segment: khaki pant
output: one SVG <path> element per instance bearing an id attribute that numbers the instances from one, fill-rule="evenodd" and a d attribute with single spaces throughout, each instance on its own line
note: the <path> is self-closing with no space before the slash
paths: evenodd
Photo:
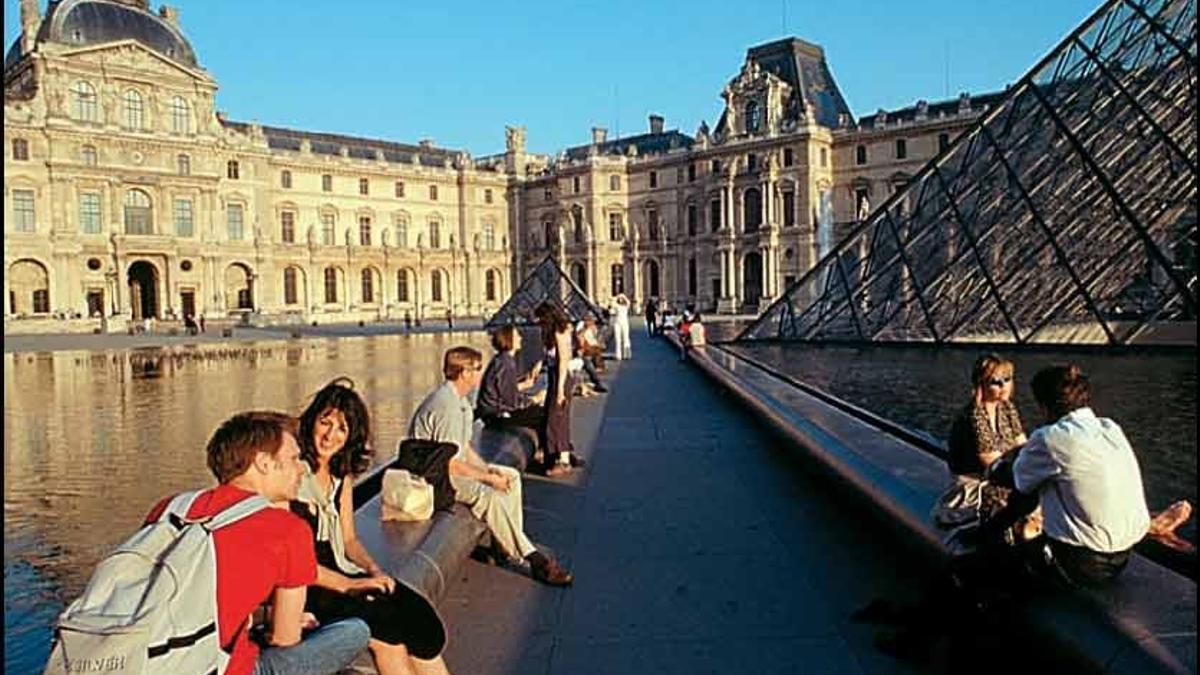
<path id="1" fill-rule="evenodd" d="M 511 467 L 489 464 L 490 468 L 495 469 L 510 479 L 511 486 L 508 492 L 502 492 L 475 479 L 452 475 L 451 482 L 456 492 L 457 501 L 468 506 L 474 515 L 485 523 L 496 542 L 509 554 L 524 558 L 538 550 L 523 531 L 523 505 L 521 474 Z"/>

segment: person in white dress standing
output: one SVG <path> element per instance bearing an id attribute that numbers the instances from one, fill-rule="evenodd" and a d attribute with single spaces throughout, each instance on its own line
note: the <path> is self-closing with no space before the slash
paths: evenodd
<path id="1" fill-rule="evenodd" d="M 613 324 L 615 347 L 615 356 L 618 361 L 632 358 L 630 338 L 629 318 L 630 302 L 626 295 L 620 292 L 614 299 Z"/>

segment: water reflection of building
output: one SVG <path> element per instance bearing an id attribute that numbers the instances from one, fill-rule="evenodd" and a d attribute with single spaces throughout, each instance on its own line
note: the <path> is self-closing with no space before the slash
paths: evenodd
<path id="1" fill-rule="evenodd" d="M 751 48 L 740 72 L 723 90 L 724 111 L 713 129 L 702 123 L 694 136 L 666 129 L 663 118 L 651 115 L 648 133 L 612 140 L 598 127 L 588 145 L 569 148 L 555 158 L 525 152 L 525 129 L 509 127 L 505 154 L 479 159 L 423 141 L 415 145 L 235 122 L 215 111 L 217 80 L 202 68 L 171 6 L 151 13 L 148 0 L 61 0 L 40 14 L 37 0 L 21 0 L 22 32 L 5 59 L 5 309 L 7 330 L 90 329 L 98 323 L 50 317 L 110 315 L 109 328 L 144 317 L 259 315 L 268 320 L 337 321 L 485 313 L 495 309 L 530 265 L 549 253 L 601 303 L 617 292 L 692 301 L 728 312 L 754 310 L 804 272 L 870 204 L 879 204 L 987 108 L 991 95 L 916 106 L 854 120 L 818 46 L 792 38 Z"/>

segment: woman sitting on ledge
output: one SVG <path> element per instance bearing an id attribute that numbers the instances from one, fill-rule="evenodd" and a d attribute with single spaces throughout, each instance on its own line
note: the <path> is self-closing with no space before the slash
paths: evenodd
<path id="1" fill-rule="evenodd" d="M 448 672 L 440 655 L 446 639 L 444 626 L 434 607 L 419 593 L 386 573 L 357 539 L 352 496 L 354 475 L 369 467 L 372 453 L 369 444 L 369 412 L 348 378 L 338 378 L 319 391 L 300 418 L 299 439 L 304 468 L 297 500 L 291 504 L 292 511 L 304 518 L 313 530 L 318 564 L 317 583 L 308 590 L 306 608 L 323 624 L 349 617 L 365 619 L 372 633 L 368 646 L 380 675 L 419 673 L 444 674 Z"/>
<path id="2" fill-rule="evenodd" d="M 933 519 L 938 526 L 949 529 L 978 522 L 985 522 L 1007 504 L 1011 490 L 991 483 L 987 480 L 988 469 L 999 460 L 1013 452 L 1027 441 L 1017 409 L 1011 399 L 1014 386 L 1014 363 L 994 354 L 987 354 L 976 360 L 971 371 L 972 399 L 960 411 L 953 422 L 948 445 L 948 464 L 956 482 L 939 500 L 933 511 Z M 1001 536 L 1009 544 L 1033 538 L 1040 532 L 1040 513 L 1035 513 L 1010 528 L 1006 528 Z"/>
<path id="3" fill-rule="evenodd" d="M 544 447 L 545 412 L 541 406 L 545 390 L 531 397 L 524 393 L 533 387 L 541 371 L 540 360 L 525 377 L 518 378 L 517 373 L 518 368 L 515 355 L 522 347 L 523 339 L 515 326 L 507 325 L 499 328 L 492 333 L 491 342 L 497 353 L 485 369 L 479 390 L 475 415 L 489 428 L 525 427 L 537 431 L 539 448 Z"/>

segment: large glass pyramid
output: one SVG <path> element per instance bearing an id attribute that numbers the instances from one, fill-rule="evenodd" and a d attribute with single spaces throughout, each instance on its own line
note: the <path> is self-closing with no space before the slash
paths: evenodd
<path id="1" fill-rule="evenodd" d="M 1190 325 L 1190 340 L 1196 337 L 1194 323 L 1196 300 L 1197 99 L 1196 0 L 1113 0 L 1100 9 L 1009 90 L 1007 96 L 842 241 L 749 327 L 739 339 L 1127 344 L 1149 329 Z"/>
<path id="2" fill-rule="evenodd" d="M 523 281 L 506 303 L 487 321 L 484 328 L 492 328 L 510 324 L 517 325 L 526 325 L 534 323 L 533 312 L 540 303 L 548 301 L 564 310 L 574 322 L 591 315 L 601 326 L 607 322 L 607 313 L 593 303 L 557 265 L 552 257 L 548 256 L 537 265 Z"/>

